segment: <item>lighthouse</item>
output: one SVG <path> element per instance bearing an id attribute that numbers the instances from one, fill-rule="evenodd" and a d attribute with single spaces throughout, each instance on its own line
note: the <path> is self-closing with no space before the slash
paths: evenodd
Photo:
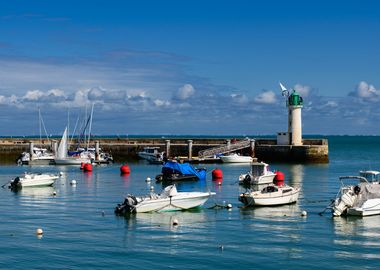
<path id="1" fill-rule="evenodd" d="M 287 100 L 288 114 L 288 141 L 289 145 L 291 145 L 298 146 L 303 144 L 302 141 L 302 125 L 301 112 L 303 105 L 303 100 L 301 96 L 294 89 L 293 92 L 289 95 Z"/>
<path id="2" fill-rule="evenodd" d="M 282 96 L 286 97 L 286 105 L 288 109 L 288 132 L 281 132 L 277 133 L 277 145 L 284 145 L 299 146 L 303 145 L 302 138 L 302 125 L 301 112 L 303 105 L 303 100 L 299 93 L 294 90 L 293 89 L 291 95 L 289 92 L 281 83 L 279 83 L 282 91 Z"/>

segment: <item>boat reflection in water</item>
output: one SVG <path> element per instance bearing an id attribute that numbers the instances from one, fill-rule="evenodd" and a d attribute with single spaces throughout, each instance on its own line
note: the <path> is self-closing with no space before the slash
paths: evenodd
<path id="1" fill-rule="evenodd" d="M 352 216 L 343 217 L 332 218 L 335 231 L 335 235 L 334 244 L 341 247 L 335 250 L 335 256 L 339 258 L 348 258 L 352 259 L 354 258 L 369 259 L 378 259 L 378 252 L 380 248 L 380 230 L 379 226 L 380 222 L 380 216 L 370 216 L 365 218 Z M 354 249 L 350 248 L 353 246 L 357 247 Z"/>
<path id="2" fill-rule="evenodd" d="M 15 191 L 16 194 L 21 196 L 24 197 L 29 197 L 33 198 L 34 197 L 38 198 L 45 197 L 49 197 L 53 196 L 54 192 L 55 192 L 55 188 L 51 186 L 47 186 L 45 187 L 30 187 L 21 189 L 17 191 Z"/>

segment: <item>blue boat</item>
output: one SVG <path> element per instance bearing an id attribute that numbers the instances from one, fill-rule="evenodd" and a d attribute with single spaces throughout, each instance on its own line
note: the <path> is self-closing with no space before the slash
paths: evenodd
<path id="1" fill-rule="evenodd" d="M 187 163 L 180 163 L 172 161 L 169 161 L 164 164 L 160 174 L 156 176 L 156 180 L 159 181 L 188 181 L 205 180 L 206 178 L 206 169 L 204 168 L 194 168 L 191 164 Z"/>

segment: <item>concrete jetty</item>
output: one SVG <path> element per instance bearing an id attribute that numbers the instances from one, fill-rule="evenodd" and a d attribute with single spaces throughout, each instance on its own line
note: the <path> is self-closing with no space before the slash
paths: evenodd
<path id="1" fill-rule="evenodd" d="M 223 138 L 148 138 L 95 138 L 91 140 L 90 145 L 94 146 L 98 140 L 101 149 L 112 154 L 116 162 L 123 162 L 127 160 L 137 160 L 137 153 L 147 146 L 155 146 L 160 147 L 160 150 L 166 152 L 168 157 L 179 157 L 183 160 L 188 160 L 194 162 L 215 162 L 215 159 L 207 159 L 199 160 L 198 152 L 214 147 L 237 143 L 247 139 L 243 138 L 237 139 L 229 137 Z M 268 162 L 303 163 L 328 163 L 328 143 L 327 139 L 302 139 L 302 145 L 279 145 L 276 139 L 255 138 L 253 143 L 247 144 L 247 147 L 236 151 L 244 155 L 252 155 L 258 159 Z M 13 138 L 0 139 L 0 163 L 13 163 L 23 151 L 29 151 L 31 143 L 53 150 L 55 146 L 54 141 L 43 141 L 42 146 L 38 138 L 19 139 Z"/>

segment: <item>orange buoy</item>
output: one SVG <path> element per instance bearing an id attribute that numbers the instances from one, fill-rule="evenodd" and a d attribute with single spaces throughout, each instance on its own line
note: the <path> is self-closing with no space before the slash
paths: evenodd
<path id="1" fill-rule="evenodd" d="M 282 171 L 278 171 L 277 170 L 276 175 L 274 179 L 274 183 L 275 185 L 280 186 L 284 185 L 285 176 L 284 173 L 280 172 Z"/>
<path id="2" fill-rule="evenodd" d="M 84 168 L 85 163 L 83 162 L 81 162 L 81 164 L 80 169 L 83 170 Z"/>
<path id="3" fill-rule="evenodd" d="M 87 163 L 85 164 L 84 165 L 83 170 L 86 172 L 92 172 L 93 168 L 92 169 L 92 164 L 91 163 Z"/>
<path id="4" fill-rule="evenodd" d="M 130 169 L 128 165 L 122 165 L 120 168 L 121 175 L 122 174 L 130 174 Z"/>
<path id="5" fill-rule="evenodd" d="M 223 177 L 223 173 L 221 169 L 214 169 L 212 172 L 212 180 L 215 181 L 221 182 Z"/>

